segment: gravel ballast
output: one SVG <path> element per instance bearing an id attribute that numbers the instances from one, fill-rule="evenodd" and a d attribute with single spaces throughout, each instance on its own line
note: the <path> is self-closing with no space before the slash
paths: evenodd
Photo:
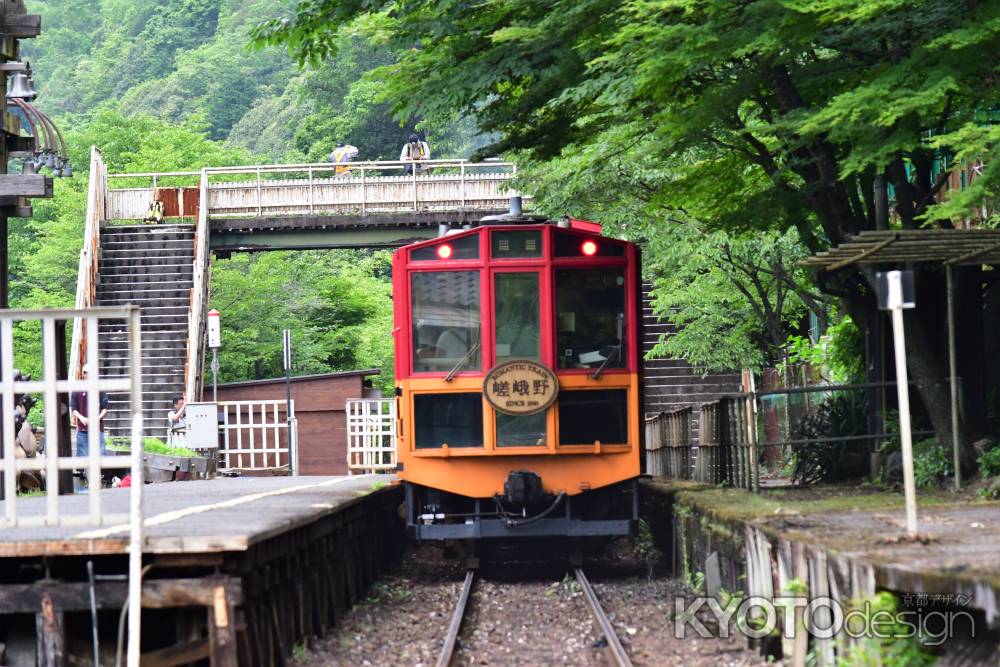
<path id="1" fill-rule="evenodd" d="M 603 639 L 576 580 L 566 575 L 566 565 L 552 564 L 484 565 L 474 588 L 453 665 L 607 665 Z M 439 548 L 424 546 L 409 550 L 400 566 L 373 586 L 365 599 L 348 612 L 329 635 L 305 650 L 298 649 L 292 664 L 298 667 L 388 665 L 434 666 L 466 572 L 463 561 L 444 559 Z M 674 636 L 674 598 L 692 593 L 680 581 L 662 576 L 647 577 L 644 569 L 625 560 L 615 559 L 584 567 L 605 610 L 635 665 L 682 665 L 688 667 L 743 667 L 769 664 L 739 636 L 725 639 Z"/>

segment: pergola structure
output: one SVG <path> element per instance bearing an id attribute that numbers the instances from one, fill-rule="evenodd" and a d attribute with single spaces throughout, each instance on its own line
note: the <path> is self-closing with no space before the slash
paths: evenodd
<path id="1" fill-rule="evenodd" d="M 947 318 L 953 450 L 956 488 L 960 488 L 958 410 L 954 301 L 954 266 L 1000 265 L 1000 230 L 988 229 L 961 230 L 921 229 L 916 230 L 862 231 L 842 244 L 802 261 L 802 266 L 827 272 L 832 272 L 852 268 L 894 268 L 909 264 L 933 264 L 944 266 L 946 270 Z"/>

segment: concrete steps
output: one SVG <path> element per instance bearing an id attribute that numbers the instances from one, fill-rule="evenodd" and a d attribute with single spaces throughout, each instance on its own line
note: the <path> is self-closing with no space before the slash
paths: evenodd
<path id="1" fill-rule="evenodd" d="M 111 306 L 134 305 L 141 307 L 142 338 L 141 359 L 143 375 L 143 412 L 146 434 L 164 438 L 166 431 L 166 414 L 172 407 L 172 399 L 184 391 L 190 293 L 193 286 L 194 230 L 192 225 L 114 225 L 101 228 L 100 280 L 97 290 L 98 304 Z M 109 320 L 99 324 L 100 371 L 107 376 L 122 376 L 128 372 L 126 322 Z M 127 435 L 131 426 L 130 403 L 127 393 L 109 395 L 109 414 L 106 421 L 110 435 Z"/>

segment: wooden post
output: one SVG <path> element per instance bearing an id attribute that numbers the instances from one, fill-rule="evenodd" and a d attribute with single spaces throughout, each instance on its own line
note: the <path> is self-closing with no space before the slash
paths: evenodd
<path id="1" fill-rule="evenodd" d="M 50 436 L 57 444 L 59 457 L 68 457 L 73 455 L 73 448 L 71 438 L 71 428 L 69 406 L 69 395 L 61 392 L 58 396 L 59 411 L 57 415 L 58 425 L 58 432 Z M 57 321 L 55 325 L 56 366 L 57 378 L 62 379 L 68 379 L 68 360 L 66 354 L 66 321 Z M 60 495 L 70 495 L 74 494 L 72 470 L 60 470 L 58 484 Z M 82 326 L 86 327 L 85 322 L 82 322 Z"/>
<path id="2" fill-rule="evenodd" d="M 41 611 L 36 614 L 36 649 L 37 653 L 36 664 L 40 667 L 62 667 L 65 663 L 65 643 L 63 633 L 63 614 L 54 605 L 50 596 L 47 592 L 42 595 Z"/>
<path id="3" fill-rule="evenodd" d="M 959 429 L 958 395 L 956 361 L 954 296 L 954 266 L 949 263 L 946 267 L 947 317 L 947 327 L 948 337 L 951 422 L 954 474 L 954 487 L 956 492 L 961 490 L 961 477 Z"/>
<path id="4" fill-rule="evenodd" d="M 236 632 L 234 627 L 235 615 L 235 609 L 228 598 L 225 586 L 220 584 L 213 587 L 212 596 L 212 604 L 208 609 L 208 622 L 211 656 L 210 663 L 212 667 L 238 667 L 238 649 Z"/>

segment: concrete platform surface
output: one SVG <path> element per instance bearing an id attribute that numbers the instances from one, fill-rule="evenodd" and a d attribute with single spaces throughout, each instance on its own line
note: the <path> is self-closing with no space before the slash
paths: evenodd
<path id="1" fill-rule="evenodd" d="M 162 554 L 207 553 L 246 550 L 255 543 L 301 526 L 338 511 L 367 495 L 389 485 L 395 477 L 389 475 L 361 475 L 348 477 L 245 477 L 145 485 L 143 497 L 146 545 L 143 552 Z M 76 555 L 119 554 L 127 552 L 129 532 L 127 523 L 98 527 L 0 527 L 0 558 L 52 555 Z M 129 489 L 108 489 L 101 492 L 104 512 L 121 515 L 129 513 Z M 47 504 L 44 496 L 16 500 L 18 516 L 44 515 Z M 88 510 L 87 494 L 60 497 L 60 511 L 64 514 L 86 514 Z"/>

